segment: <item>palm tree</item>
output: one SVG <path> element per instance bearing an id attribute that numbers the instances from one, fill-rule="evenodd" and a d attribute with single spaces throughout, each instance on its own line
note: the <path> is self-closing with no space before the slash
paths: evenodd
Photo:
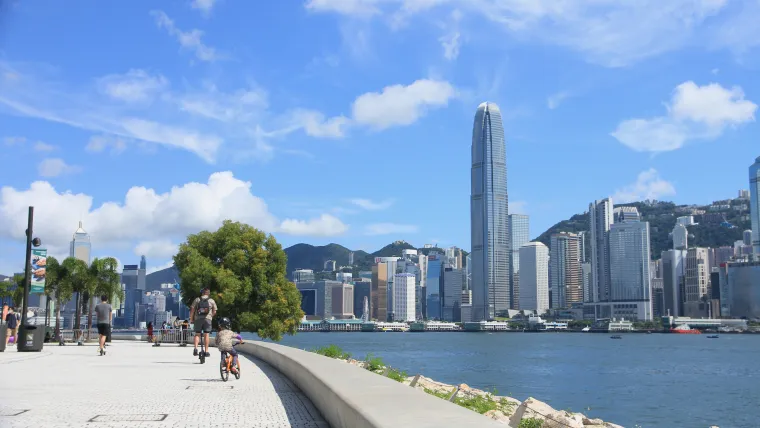
<path id="1" fill-rule="evenodd" d="M 90 301 L 88 315 L 88 338 L 91 336 L 92 316 L 94 301 L 93 296 L 102 295 L 107 295 L 110 301 L 116 296 L 123 299 L 120 283 L 120 277 L 117 271 L 118 261 L 110 256 L 102 259 L 97 258 L 93 260 L 89 268 L 89 273 L 91 280 L 88 289 L 90 296 Z"/>
<path id="2" fill-rule="evenodd" d="M 62 267 L 61 280 L 61 284 L 64 290 L 69 293 L 76 293 L 76 304 L 74 329 L 78 331 L 81 318 L 82 300 L 82 293 L 86 291 L 91 279 L 89 269 L 86 262 L 73 257 L 67 257 L 60 266 Z"/>
<path id="3" fill-rule="evenodd" d="M 60 339 L 61 310 L 62 304 L 70 300 L 73 294 L 71 289 L 65 281 L 66 274 L 66 270 L 63 265 L 58 262 L 54 257 L 49 256 L 47 260 L 47 271 L 45 289 L 45 293 L 48 298 L 47 301 L 48 304 L 46 314 L 49 313 L 50 299 L 55 294 L 55 302 L 56 318 L 54 335 L 56 339 Z M 48 320 L 45 325 L 49 325 L 49 315 Z"/>

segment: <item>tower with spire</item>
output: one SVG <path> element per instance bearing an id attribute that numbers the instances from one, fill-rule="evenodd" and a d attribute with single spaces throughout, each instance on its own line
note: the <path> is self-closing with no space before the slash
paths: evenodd
<path id="1" fill-rule="evenodd" d="M 91 259 L 91 242 L 89 234 L 84 230 L 82 221 L 79 221 L 79 228 L 74 232 L 70 246 L 70 257 L 74 257 L 86 262 L 89 266 Z"/>

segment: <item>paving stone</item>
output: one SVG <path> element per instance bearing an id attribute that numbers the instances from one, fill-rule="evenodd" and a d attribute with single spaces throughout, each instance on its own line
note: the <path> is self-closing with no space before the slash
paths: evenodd
<path id="1" fill-rule="evenodd" d="M 228 382 L 222 382 L 219 371 L 220 355 L 215 349 L 202 366 L 192 354 L 192 348 L 171 346 L 154 347 L 142 342 L 115 342 L 109 345 L 107 356 L 98 356 L 96 346 L 46 346 L 41 353 L 18 353 L 10 348 L 0 355 L 0 428 L 30 428 L 35 427 L 74 428 L 84 427 L 107 428 L 127 427 L 132 428 L 197 427 L 222 426 L 226 424 L 256 428 L 328 428 L 326 422 L 308 399 L 286 378 L 270 366 L 257 359 L 241 356 L 241 379 L 237 380 L 231 375 Z"/>

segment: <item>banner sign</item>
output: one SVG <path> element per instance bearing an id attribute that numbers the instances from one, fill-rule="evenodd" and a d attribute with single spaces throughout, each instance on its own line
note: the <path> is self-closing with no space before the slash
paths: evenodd
<path id="1" fill-rule="evenodd" d="M 47 249 L 32 249 L 31 259 L 32 263 L 31 270 L 31 282 L 30 293 L 40 294 L 44 293 L 46 276 L 47 258 Z"/>

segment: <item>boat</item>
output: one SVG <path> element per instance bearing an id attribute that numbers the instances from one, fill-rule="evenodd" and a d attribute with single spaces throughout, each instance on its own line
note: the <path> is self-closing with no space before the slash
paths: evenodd
<path id="1" fill-rule="evenodd" d="M 707 338 L 714 339 L 716 339 L 720 337 L 717 335 L 708 335 Z"/>
<path id="2" fill-rule="evenodd" d="M 614 335 L 609 337 L 612 339 L 622 339 L 622 336 L 618 335 Z"/>
<path id="3" fill-rule="evenodd" d="M 588 326 L 585 327 L 580 331 L 585 332 L 590 332 L 591 328 Z"/>
<path id="4" fill-rule="evenodd" d="M 647 330 L 646 333 L 647 334 L 652 334 L 652 331 L 651 330 Z"/>
<path id="5" fill-rule="evenodd" d="M 701 334 L 701 331 L 697 329 L 692 329 L 689 325 L 685 324 L 682 324 L 674 328 L 671 328 L 670 331 L 671 333 L 684 334 Z"/>

